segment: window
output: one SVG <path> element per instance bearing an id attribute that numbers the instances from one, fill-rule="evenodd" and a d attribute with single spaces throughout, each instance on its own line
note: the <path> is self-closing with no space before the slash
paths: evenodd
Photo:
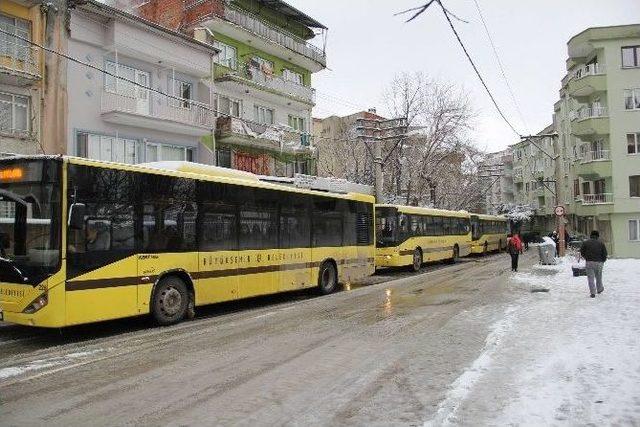
<path id="1" fill-rule="evenodd" d="M 341 246 L 343 237 L 342 210 L 346 209 L 344 200 L 315 196 L 312 202 L 312 224 L 313 244 L 317 247 L 330 247 Z"/>
<path id="2" fill-rule="evenodd" d="M 255 105 L 254 108 L 254 116 L 255 120 L 259 123 L 271 125 L 274 124 L 274 110 L 266 107 Z"/>
<path id="3" fill-rule="evenodd" d="M 30 46 L 28 42 L 12 36 L 14 35 L 23 38 L 27 40 L 31 40 L 31 29 L 30 22 L 22 19 L 0 14 L 0 29 L 4 32 L 0 32 L 0 56 L 6 56 L 20 60 L 25 61 L 31 60 L 30 55 Z"/>
<path id="4" fill-rule="evenodd" d="M 140 163 L 139 159 L 141 155 L 142 144 L 137 139 L 119 138 L 112 136 L 82 132 L 77 134 L 78 148 L 78 156 L 99 160 L 133 164 Z"/>
<path id="5" fill-rule="evenodd" d="M 284 69 L 283 72 L 283 77 L 285 81 L 287 81 L 295 83 L 299 85 L 303 85 L 304 83 L 303 79 L 303 75 L 300 73 L 295 72 L 288 69 Z"/>
<path id="6" fill-rule="evenodd" d="M 15 132 L 26 132 L 30 131 L 30 98 L 26 96 L 0 92 L 0 131 L 12 133 Z"/>
<path id="7" fill-rule="evenodd" d="M 583 195 L 587 195 L 591 194 L 591 187 L 590 182 L 583 182 L 582 185 L 582 193 Z"/>
<path id="8" fill-rule="evenodd" d="M 109 74 L 105 74 L 105 91 L 129 97 L 143 99 L 147 99 L 149 91 L 139 86 L 150 87 L 150 73 L 112 61 L 105 61 L 105 69 Z M 114 77 L 114 75 L 119 77 Z"/>
<path id="9" fill-rule="evenodd" d="M 127 138 L 117 138 L 114 136 L 95 134 L 86 132 L 80 132 L 77 137 L 78 145 L 77 152 L 79 156 L 97 160 L 110 161 L 122 163 L 133 164 L 145 162 L 168 161 L 172 160 L 183 161 L 194 161 L 194 148 L 161 143 L 149 142 L 144 143 L 140 140 Z"/>
<path id="10" fill-rule="evenodd" d="M 258 69 L 264 73 L 264 74 L 271 75 L 273 74 L 274 66 L 273 62 L 257 56 L 253 56 L 251 59 L 251 66 Z"/>
<path id="11" fill-rule="evenodd" d="M 228 148 L 221 148 L 216 150 L 217 161 L 216 164 L 217 166 L 222 167 L 231 168 L 231 150 Z"/>
<path id="12" fill-rule="evenodd" d="M 627 134 L 627 153 L 630 154 L 640 154 L 640 132 L 638 133 L 633 133 Z"/>
<path id="13" fill-rule="evenodd" d="M 304 118 L 291 115 L 289 115 L 288 118 L 288 122 L 290 127 L 291 127 L 296 131 L 300 132 L 304 132 L 306 131 L 305 122 Z"/>
<path id="14" fill-rule="evenodd" d="M 214 109 L 216 110 L 216 115 L 229 115 L 233 117 L 241 117 L 241 112 L 242 110 L 241 105 L 241 101 L 236 99 L 231 98 L 222 95 L 218 95 L 215 101 Z"/>
<path id="15" fill-rule="evenodd" d="M 216 60 L 216 63 L 234 70 L 237 68 L 237 49 L 234 47 L 218 41 L 214 41 L 213 45 L 220 50 Z"/>
<path id="16" fill-rule="evenodd" d="M 629 110 L 636 109 L 640 109 L 640 88 L 635 88 L 633 89 L 625 89 L 624 91 L 625 105 L 625 109 Z"/>
<path id="17" fill-rule="evenodd" d="M 632 241 L 640 241 L 640 219 L 631 219 L 633 220 L 629 220 L 629 240 Z"/>
<path id="18" fill-rule="evenodd" d="M 606 184 L 604 179 L 601 179 L 593 181 L 594 187 L 594 193 L 597 194 L 604 194 L 606 191 Z"/>
<path id="19" fill-rule="evenodd" d="M 634 175 L 636 176 L 631 176 L 629 177 L 630 197 L 640 197 L 640 175 Z"/>
<path id="20" fill-rule="evenodd" d="M 184 108 L 191 109 L 192 91 L 192 83 L 182 81 L 169 77 L 169 87 L 173 96 L 181 98 L 183 101 L 178 100 L 170 98 L 169 102 L 171 106 Z"/>
<path id="21" fill-rule="evenodd" d="M 293 193 L 289 194 L 282 194 L 280 198 L 280 221 L 279 248 L 286 248 L 309 247 L 311 242 L 311 219 L 309 215 L 309 197 L 303 195 Z"/>
<path id="22" fill-rule="evenodd" d="M 622 60 L 622 68 L 631 67 L 640 67 L 640 46 L 628 46 L 621 48 Z"/>
<path id="23" fill-rule="evenodd" d="M 574 187 L 573 189 L 574 193 L 574 197 L 576 198 L 580 196 L 580 192 L 579 179 L 574 179 Z"/>

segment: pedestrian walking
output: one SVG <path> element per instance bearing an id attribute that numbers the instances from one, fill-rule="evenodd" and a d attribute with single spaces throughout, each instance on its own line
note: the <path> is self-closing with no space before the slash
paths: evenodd
<path id="1" fill-rule="evenodd" d="M 590 233 L 590 239 L 583 242 L 580 251 L 581 256 L 586 260 L 586 270 L 591 299 L 596 297 L 596 292 L 599 294 L 603 292 L 604 288 L 602 278 L 603 265 L 608 256 L 606 247 L 599 239 L 599 232 L 595 230 Z"/>
<path id="2" fill-rule="evenodd" d="M 507 249 L 509 254 L 511 258 L 511 267 L 512 271 L 517 272 L 519 256 L 522 252 L 522 241 L 517 234 L 509 234 L 507 241 Z"/>

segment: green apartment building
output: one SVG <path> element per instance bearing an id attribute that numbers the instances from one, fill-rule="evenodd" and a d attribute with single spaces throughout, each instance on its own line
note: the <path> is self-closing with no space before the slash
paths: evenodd
<path id="1" fill-rule="evenodd" d="M 324 50 L 308 42 L 318 34 L 324 34 L 327 29 L 323 24 L 283 1 L 277 0 L 150 0 L 140 7 L 139 12 L 146 18 L 195 37 L 199 40 L 210 43 L 220 50 L 213 73 L 214 107 L 219 113 L 216 121 L 215 146 L 217 165 L 265 175 L 292 176 L 296 173 L 314 174 L 316 170 L 314 145 L 311 135 L 311 111 L 315 103 L 315 92 L 311 85 L 311 75 L 326 68 L 326 56 Z"/>

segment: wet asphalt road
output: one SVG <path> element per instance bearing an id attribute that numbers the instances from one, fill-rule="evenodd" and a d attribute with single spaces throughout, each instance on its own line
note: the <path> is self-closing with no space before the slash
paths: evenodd
<path id="1" fill-rule="evenodd" d="M 197 319 L 167 328 L 155 328 L 144 318 L 71 328 L 62 331 L 36 330 L 15 326 L 0 326 L 0 425 L 310 425 L 419 425 L 432 418 L 450 385 L 479 354 L 490 326 L 515 297 L 505 286 L 509 273 L 509 258 L 503 254 L 466 259 L 455 265 L 432 265 L 416 275 L 397 271 L 385 271 L 328 297 L 312 297 L 305 291 L 207 307 L 199 310 Z M 527 255 L 521 262 L 529 265 L 533 258 Z"/>

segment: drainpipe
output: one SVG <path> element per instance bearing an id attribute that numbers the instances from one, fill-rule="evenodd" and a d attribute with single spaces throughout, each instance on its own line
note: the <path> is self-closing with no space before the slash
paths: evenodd
<path id="1" fill-rule="evenodd" d="M 215 130 L 217 119 L 216 120 L 217 113 L 213 111 L 212 117 L 211 134 L 213 157 L 213 165 L 217 167 L 216 139 L 215 141 Z M 210 96 L 210 100 L 209 104 L 210 108 L 214 105 L 213 101 L 214 91 L 213 93 L 214 85 L 215 64 L 215 60 L 212 55 L 210 59 L 211 61 L 210 89 L 209 92 Z"/>

